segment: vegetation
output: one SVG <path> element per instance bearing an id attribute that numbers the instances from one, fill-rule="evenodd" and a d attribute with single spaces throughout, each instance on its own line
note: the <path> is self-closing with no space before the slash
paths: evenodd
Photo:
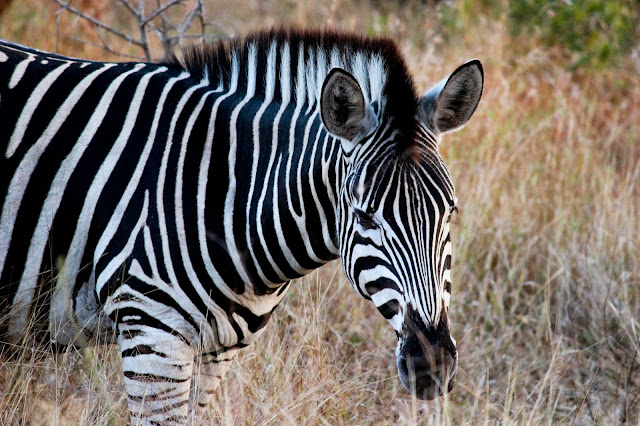
<path id="1" fill-rule="evenodd" d="M 550 2 L 542 20 L 539 1 L 482 2 L 399 2 L 394 5 L 342 0 L 308 2 L 236 0 L 233 8 L 221 0 L 203 2 L 216 32 L 234 35 L 265 26 L 285 24 L 328 25 L 364 33 L 389 35 L 398 41 L 422 91 L 429 87 L 464 61 L 477 56 L 485 65 L 486 89 L 478 111 L 465 129 L 445 138 L 441 148 L 456 183 L 461 213 L 452 231 L 454 243 L 453 290 L 450 315 L 460 354 L 455 392 L 432 403 L 413 400 L 400 385 L 395 366 L 395 334 L 379 313 L 350 289 L 337 261 L 294 283 L 261 340 L 242 354 L 218 393 L 217 402 L 203 421 L 225 424 L 474 424 L 478 423 L 533 424 L 640 424 L 640 156 L 640 47 L 635 29 L 626 23 L 638 9 L 632 2 Z M 28 346 L 0 366 L 0 424 L 119 424 L 127 421 L 126 406 L 116 347 L 104 346 L 54 355 Z M 15 1 L 0 19 L 0 37 L 62 54 L 109 60 L 116 56 L 67 37 L 76 33 L 86 40 L 96 37 L 91 26 L 66 14 L 56 15 L 56 5 L 38 0 Z M 113 25 L 120 25 L 118 5 L 86 0 L 78 5 Z M 127 50 L 126 42 L 113 40 L 113 46 Z M 156 56 L 162 56 L 162 46 L 156 45 Z M 573 34 L 583 28 L 584 39 Z M 601 56 L 603 41 L 610 45 Z"/>
<path id="2" fill-rule="evenodd" d="M 470 27 L 487 18 L 503 21 L 510 35 L 510 47 L 520 53 L 524 37 L 532 37 L 545 48 L 556 48 L 571 59 L 573 68 L 584 67 L 599 69 L 615 65 L 637 45 L 638 27 L 640 23 L 640 4 L 631 0 L 611 0 L 606 2 L 595 0 L 554 1 L 542 0 L 484 0 L 474 1 L 465 0 L 446 2 L 440 7 L 438 16 L 443 33 L 453 40 Z"/>
<path id="3" fill-rule="evenodd" d="M 528 35 L 539 34 L 546 45 L 559 45 L 564 46 L 577 55 L 576 65 L 585 64 L 600 66 L 609 64 L 618 53 L 627 53 L 637 43 L 636 30 L 638 23 L 638 8 L 632 0 L 617 0 L 604 2 L 595 0 L 554 1 L 534 0 L 509 1 L 510 30 L 517 35 L 524 30 Z"/>

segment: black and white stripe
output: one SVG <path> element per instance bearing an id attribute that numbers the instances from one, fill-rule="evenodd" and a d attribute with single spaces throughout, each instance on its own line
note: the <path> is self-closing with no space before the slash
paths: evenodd
<path id="1" fill-rule="evenodd" d="M 451 344 L 446 313 L 449 299 L 451 251 L 448 218 L 456 203 L 450 176 L 437 150 L 438 134 L 464 124 L 475 110 L 482 88 L 482 69 L 477 61 L 463 65 L 447 80 L 419 99 L 399 53 L 391 41 L 327 32 L 277 31 L 187 50 L 183 59 L 161 63 L 102 63 L 68 58 L 8 43 L 0 42 L 0 205 L 0 274 L 3 341 L 19 342 L 33 321 L 57 343 L 82 345 L 113 330 L 121 350 L 132 417 L 151 423 L 185 422 L 190 401 L 205 407 L 236 349 L 251 344 L 264 329 L 270 315 L 286 293 L 288 282 L 339 256 L 356 291 L 374 302 L 399 335 L 399 354 L 419 332 L 431 342 L 430 332 L 444 328 Z M 414 389 L 422 383 L 416 367 Z"/>

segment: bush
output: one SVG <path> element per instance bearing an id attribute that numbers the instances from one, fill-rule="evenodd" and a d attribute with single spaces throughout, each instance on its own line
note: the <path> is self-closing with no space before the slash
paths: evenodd
<path id="1" fill-rule="evenodd" d="M 638 6 L 631 0 L 574 0 L 570 1 L 526 0 L 510 0 L 508 8 L 509 12 L 508 27 L 513 36 L 518 36 L 524 33 L 528 35 L 539 35 L 543 43 L 549 46 L 561 46 L 576 54 L 574 66 L 591 65 L 599 67 L 610 65 L 616 56 L 628 52 L 636 41 L 636 26 L 638 22 Z"/>
<path id="2" fill-rule="evenodd" d="M 531 43 L 522 43 L 524 37 L 532 38 L 547 47 L 559 47 L 572 56 L 573 67 L 588 66 L 598 68 L 610 66 L 616 63 L 616 59 L 630 51 L 637 42 L 640 7 L 639 0 L 552 0 L 481 0 L 477 1 L 465 0 L 448 0 L 441 3 L 438 8 L 438 19 L 442 35 L 450 42 L 456 42 L 468 35 L 468 28 L 484 23 L 478 21 L 487 18 L 494 22 L 501 21 L 505 23 L 511 38 L 512 46 L 529 47 Z"/>

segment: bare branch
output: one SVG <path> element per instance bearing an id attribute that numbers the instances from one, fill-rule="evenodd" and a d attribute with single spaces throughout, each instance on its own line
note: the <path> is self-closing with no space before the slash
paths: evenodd
<path id="1" fill-rule="evenodd" d="M 64 3 L 60 0 L 53 0 L 62 8 L 69 11 L 75 15 L 116 36 L 140 47 L 145 48 L 142 41 L 134 39 L 133 37 L 114 28 L 98 20 L 91 16 L 86 14 L 79 10 L 74 8 L 68 4 Z"/>
<path id="2" fill-rule="evenodd" d="M 153 12 L 148 17 L 143 20 L 142 19 L 141 25 L 145 25 L 159 15 L 160 15 L 168 9 L 173 6 L 184 2 L 184 0 L 171 0 L 171 1 L 164 5 L 160 7 Z"/>
<path id="3" fill-rule="evenodd" d="M 173 54 L 176 45 L 183 47 L 184 40 L 191 39 L 198 39 L 202 43 L 210 39 L 219 38 L 205 34 L 208 27 L 217 27 L 212 23 L 208 23 L 204 16 L 204 5 L 202 0 L 196 0 L 192 3 L 188 0 L 155 0 L 155 8 L 145 16 L 145 12 L 150 9 L 147 0 L 137 0 L 137 4 L 132 0 L 118 0 L 134 21 L 140 36 L 136 38 L 70 5 L 70 0 L 53 0 L 61 8 L 58 12 L 58 31 L 60 31 L 59 19 L 63 10 L 68 11 L 78 19 L 85 20 L 94 26 L 99 43 L 92 43 L 73 36 L 72 39 L 100 48 L 110 53 L 127 58 L 152 60 L 152 52 L 149 40 L 149 32 L 160 41 L 165 59 Z M 111 34 L 141 49 L 144 57 L 138 57 L 120 52 L 111 46 L 104 37 L 107 34 Z M 188 5 L 188 3 L 194 6 L 185 8 L 179 20 L 170 20 L 167 13 L 174 6 Z M 198 29 L 190 30 L 193 25 L 197 25 Z M 198 34 L 187 34 L 187 32 L 195 32 Z"/>
<path id="4" fill-rule="evenodd" d="M 199 15 L 200 31 L 200 43 L 204 43 L 206 35 L 205 34 L 206 24 L 204 16 L 204 7 L 202 4 L 201 0 L 197 0 L 200 6 L 201 12 Z"/>
<path id="5" fill-rule="evenodd" d="M 119 52 L 109 46 L 107 42 L 99 31 L 95 31 L 96 35 L 100 41 L 101 45 L 93 44 L 93 45 L 101 48 L 106 51 L 117 55 L 123 57 L 127 58 L 141 60 L 145 58 L 137 56 Z M 87 42 L 84 43 L 90 45 L 93 43 Z"/>
<path id="6" fill-rule="evenodd" d="M 175 28 L 175 26 L 170 24 L 167 20 L 165 14 L 160 14 L 160 20 L 161 28 L 157 28 L 151 21 L 148 24 L 156 34 L 156 35 L 162 44 L 165 59 L 171 55 L 173 47 L 173 43 L 169 39 L 168 35 L 170 30 Z M 162 5 L 161 0 L 156 0 L 157 7 L 161 9 Z"/>
<path id="7" fill-rule="evenodd" d="M 164 55 L 164 59 L 168 58 L 172 52 L 172 47 L 174 43 L 173 38 L 164 36 L 166 33 L 154 26 L 150 25 L 152 30 L 156 35 L 161 42 L 163 47 Z"/>
<path id="8" fill-rule="evenodd" d="M 142 19 L 144 12 L 144 10 L 145 0 L 138 0 L 138 10 L 136 16 L 141 19 Z"/>
<path id="9" fill-rule="evenodd" d="M 134 17 L 138 17 L 137 11 L 136 10 L 131 3 L 127 0 L 120 0 L 120 1 L 129 11 Z"/>
<path id="10" fill-rule="evenodd" d="M 198 0 L 191 11 L 190 12 L 185 22 L 181 27 L 179 32 L 181 36 L 190 28 L 194 18 L 198 15 L 202 16 L 202 4 L 200 0 Z"/>

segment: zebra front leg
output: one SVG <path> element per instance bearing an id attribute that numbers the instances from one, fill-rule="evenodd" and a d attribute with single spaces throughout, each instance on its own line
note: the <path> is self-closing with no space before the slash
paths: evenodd
<path id="1" fill-rule="evenodd" d="M 191 400 L 195 403 L 198 415 L 203 415 L 207 407 L 212 403 L 216 389 L 219 387 L 224 375 L 229 368 L 233 360 L 236 351 L 229 351 L 218 355 L 205 352 L 201 353 L 196 357 L 195 362 Z"/>
<path id="2" fill-rule="evenodd" d="M 184 424 L 188 421 L 189 396 L 193 367 L 194 350 L 181 336 L 169 331 L 127 321 L 118 324 L 118 341 L 122 357 L 126 388 L 132 425 L 142 424 L 146 425 L 157 424 Z"/>

